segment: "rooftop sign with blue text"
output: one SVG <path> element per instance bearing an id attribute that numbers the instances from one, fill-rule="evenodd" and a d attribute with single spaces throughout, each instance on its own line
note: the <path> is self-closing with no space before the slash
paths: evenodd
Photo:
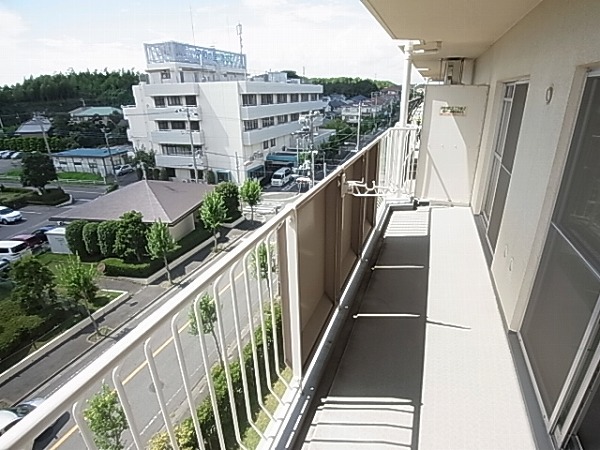
<path id="1" fill-rule="evenodd" d="M 228 68 L 242 70 L 246 70 L 246 55 L 239 53 L 228 52 L 215 49 L 202 47 L 170 41 L 170 42 L 151 44 L 144 44 L 146 56 L 147 64 L 184 63 L 199 65 L 203 67 L 215 67 Z"/>

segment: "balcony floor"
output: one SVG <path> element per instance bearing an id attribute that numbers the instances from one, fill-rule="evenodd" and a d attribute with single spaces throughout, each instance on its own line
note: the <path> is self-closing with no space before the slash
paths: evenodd
<path id="1" fill-rule="evenodd" d="M 334 353 L 330 367 L 318 395 L 320 399 L 303 444 L 306 449 L 353 448 L 444 450 L 536 449 L 535 443 L 484 256 L 470 209 L 454 207 L 392 212 L 374 268 L 347 327 L 345 344 Z"/>

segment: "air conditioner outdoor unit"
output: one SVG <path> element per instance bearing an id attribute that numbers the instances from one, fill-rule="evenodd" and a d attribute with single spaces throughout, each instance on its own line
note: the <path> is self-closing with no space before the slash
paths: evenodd
<path id="1" fill-rule="evenodd" d="M 453 85 L 468 85 L 472 84 L 473 60 L 462 58 L 445 58 L 441 60 L 442 68 L 441 69 L 443 83 Z"/>

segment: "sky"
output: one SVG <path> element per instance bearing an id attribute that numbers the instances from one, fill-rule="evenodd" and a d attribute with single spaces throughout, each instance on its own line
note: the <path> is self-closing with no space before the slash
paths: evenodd
<path id="1" fill-rule="evenodd" d="M 376 21 L 359 0 L 233 0 L 157 1 L 104 0 L 98 3 L 87 0 L 0 0 L 0 86 L 18 83 L 32 75 L 50 74 L 72 70 L 134 69 L 140 71 L 145 69 L 144 43 L 175 41 L 239 53 L 240 45 L 235 26 L 242 23 L 243 51 L 247 56 L 248 72 L 255 75 L 270 70 L 293 70 L 308 77 L 330 77 L 345 76 L 387 80 L 400 84 L 402 76 L 402 54 L 398 46 Z"/>

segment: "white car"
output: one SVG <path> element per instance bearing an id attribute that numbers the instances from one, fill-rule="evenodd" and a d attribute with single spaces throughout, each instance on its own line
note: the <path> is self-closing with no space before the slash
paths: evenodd
<path id="1" fill-rule="evenodd" d="M 28 414 L 41 404 L 45 400 L 42 398 L 36 398 L 22 403 L 14 407 L 0 410 L 0 437 L 17 423 L 26 415 Z"/>
<path id="2" fill-rule="evenodd" d="M 125 165 L 115 167 L 115 172 L 117 176 L 121 176 L 126 174 L 131 173 L 134 171 L 133 167 L 129 164 L 123 164 Z"/>
<path id="3" fill-rule="evenodd" d="M 23 217 L 21 213 L 10 208 L 4 206 L 0 206 L 0 221 L 2 224 L 15 223 L 21 221 Z"/>

